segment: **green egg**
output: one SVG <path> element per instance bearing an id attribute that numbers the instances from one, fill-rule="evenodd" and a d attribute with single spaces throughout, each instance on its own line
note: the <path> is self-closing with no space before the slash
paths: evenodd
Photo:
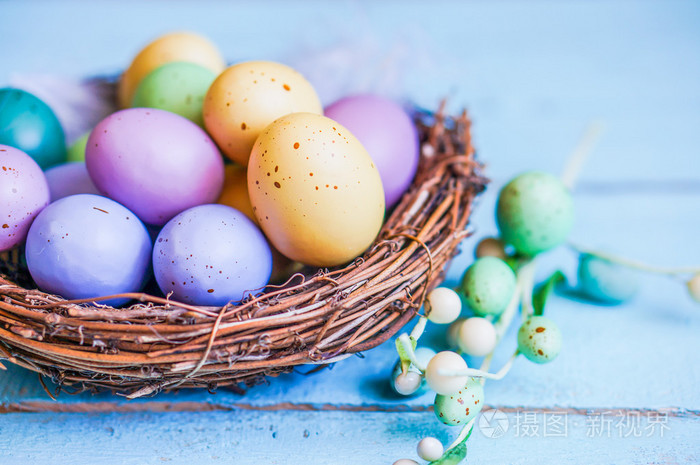
<path id="1" fill-rule="evenodd" d="M 85 151 L 88 138 L 91 132 L 87 132 L 79 138 L 68 148 L 67 155 L 67 160 L 70 162 L 85 162 Z"/>
<path id="2" fill-rule="evenodd" d="M 582 293 L 588 297 L 603 303 L 614 304 L 621 303 L 631 299 L 637 292 L 639 285 L 637 271 L 618 265 L 606 260 L 590 254 L 581 254 L 579 259 L 578 276 L 579 288 Z"/>
<path id="3" fill-rule="evenodd" d="M 537 172 L 530 172 L 519 175 L 500 190 L 497 204 L 496 217 L 501 236 L 505 243 L 512 245 L 519 253 L 531 256 L 550 249 L 565 241 L 573 225 L 574 214 L 572 197 L 559 178 L 547 173 Z"/>
<path id="4" fill-rule="evenodd" d="M 19 149 L 30 155 L 43 170 L 66 161 L 65 135 L 62 126 L 51 108 L 35 96 L 23 90 L 3 87 L 0 91 L 0 144 L 8 145 Z"/>
<path id="5" fill-rule="evenodd" d="M 132 103 L 132 107 L 147 107 L 165 110 L 182 116 L 201 126 L 203 125 L 202 109 L 204 98 L 210 86 L 216 77 L 215 73 L 208 69 L 196 64 L 183 62 L 171 62 L 159 67 L 147 75 L 140 83 L 135 93 Z"/>
<path id="6" fill-rule="evenodd" d="M 475 378 L 470 378 L 463 389 L 452 395 L 436 395 L 434 403 L 434 412 L 438 419 L 444 424 L 452 426 L 465 424 L 475 417 L 483 407 L 484 395 L 483 387 L 479 379 Z"/>
<path id="7" fill-rule="evenodd" d="M 517 338 L 518 342 L 518 350 L 528 359 L 533 362 L 540 364 L 551 362 L 558 356 L 561 349 L 562 339 L 561 333 L 556 324 L 548 318 L 541 316 L 532 316 L 523 323 L 519 329 Z"/>
<path id="8" fill-rule="evenodd" d="M 489 256 L 478 259 L 468 268 L 462 279 L 461 290 L 467 304 L 475 313 L 482 316 L 487 315 L 498 315 L 503 312 L 515 292 L 516 278 L 512 269 L 501 259 Z"/>

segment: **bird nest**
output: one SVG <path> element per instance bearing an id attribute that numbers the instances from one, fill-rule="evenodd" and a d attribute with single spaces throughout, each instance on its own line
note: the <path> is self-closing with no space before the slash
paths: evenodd
<path id="1" fill-rule="evenodd" d="M 378 237 L 364 255 L 345 266 L 329 269 L 307 269 L 290 277 L 284 285 L 272 285 L 242 301 L 219 308 L 193 306 L 145 293 L 125 294 L 134 304 L 120 309 L 99 304 L 101 299 L 71 301 L 36 290 L 18 249 L 0 255 L 0 357 L 35 372 L 52 380 L 59 390 L 111 389 L 133 398 L 154 394 L 160 391 L 188 387 L 215 389 L 222 385 L 241 391 L 271 376 L 286 372 L 301 364 L 325 365 L 381 344 L 417 315 L 429 290 L 441 281 L 448 262 L 457 253 L 459 244 L 469 233 L 467 227 L 474 199 L 486 187 L 471 144 L 470 122 L 465 112 L 459 117 L 446 117 L 441 109 L 436 113 L 417 111 L 415 117 L 422 141 L 419 171 L 409 190 L 391 212 Z"/>

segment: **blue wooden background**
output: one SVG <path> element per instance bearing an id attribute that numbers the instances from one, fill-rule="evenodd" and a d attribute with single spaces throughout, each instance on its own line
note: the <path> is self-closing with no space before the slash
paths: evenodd
<path id="1" fill-rule="evenodd" d="M 349 91 L 378 91 L 431 109 L 446 95 L 453 111 L 467 105 L 474 119 L 475 142 L 494 184 L 479 202 L 472 224 L 479 236 L 495 233 L 493 210 L 497 189 L 510 177 L 529 168 L 559 173 L 587 127 L 598 123 L 604 130 L 583 171 L 575 193 L 577 216 L 573 240 L 662 265 L 700 265 L 700 2 L 688 1 L 319 2 L 119 1 L 98 2 L 0 1 L 0 85 L 17 84 L 49 74 L 69 78 L 116 73 L 154 36 L 175 29 L 193 30 L 211 37 L 229 60 L 275 59 L 301 68 L 318 88 L 326 104 Z M 386 381 L 395 357 L 391 343 L 314 375 L 286 375 L 241 397 L 230 392 L 180 392 L 132 402 L 111 394 L 62 396 L 54 403 L 44 392 L 34 374 L 10 366 L 0 376 L 0 463 L 223 464 L 389 464 L 401 457 L 415 457 L 415 443 L 427 434 L 448 442 L 456 433 L 433 418 L 430 395 L 406 401 L 390 395 Z M 469 463 L 572 463 L 700 463 L 700 306 L 690 300 L 679 282 L 644 275 L 642 291 L 634 302 L 618 307 L 600 307 L 556 297 L 548 311 L 564 333 L 564 348 L 557 362 L 538 367 L 520 358 L 504 381 L 487 383 L 486 404 L 507 413 L 510 429 L 500 438 L 489 438 L 477 429 L 470 442 Z M 560 265 L 571 273 L 576 263 L 568 250 L 558 250 L 543 260 L 542 275 Z M 470 261 L 474 240 L 466 241 L 447 278 L 454 283 Z M 548 420 L 563 417 L 566 435 L 547 434 Z M 512 333 L 495 365 L 503 361 L 515 344 Z"/>

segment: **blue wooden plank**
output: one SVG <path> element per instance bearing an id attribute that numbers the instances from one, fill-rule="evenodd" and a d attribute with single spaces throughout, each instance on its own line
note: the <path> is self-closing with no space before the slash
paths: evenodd
<path id="1" fill-rule="evenodd" d="M 438 424 L 431 412 L 418 413 L 233 411 L 229 412 L 176 413 L 90 414 L 0 414 L 0 456 L 4 465 L 23 465 L 29 463 L 75 464 L 89 461 L 125 465 L 160 464 L 232 464 L 240 465 L 309 463 L 316 465 L 390 464 L 402 457 L 416 458 L 415 445 L 425 436 L 432 435 L 446 444 L 454 438 L 458 431 Z M 700 460 L 697 438 L 700 433 L 700 421 L 696 418 L 656 416 L 640 413 L 638 424 L 636 414 L 596 411 L 588 415 L 563 412 L 524 411 L 519 413 L 509 412 L 505 420 L 509 428 L 501 437 L 488 437 L 478 428 L 469 440 L 468 463 L 490 464 L 593 463 L 639 464 L 654 463 L 695 464 Z"/>
<path id="2" fill-rule="evenodd" d="M 531 1 L 526 3 L 461 2 L 429 2 L 406 7 L 394 2 L 272 3 L 238 2 L 234 5 L 215 1 L 173 4 L 157 1 L 146 4 L 114 1 L 87 4 L 75 2 L 3 2 L 4 24 L 0 31 L 1 57 L 0 82 L 23 83 L 23 74 L 42 73 L 80 77 L 121 71 L 139 48 L 157 34 L 174 29 L 194 29 L 211 37 L 229 60 L 276 59 L 297 65 L 310 76 L 326 102 L 355 89 L 387 92 L 430 108 L 448 94 L 453 108 L 469 105 L 476 119 L 476 141 L 495 178 L 502 179 L 521 169 L 562 169 L 564 158 L 591 120 L 601 120 L 607 130 L 594 156 L 601 162 L 587 167 L 583 174 L 586 179 L 612 181 L 631 179 L 650 181 L 686 179 L 698 183 L 700 170 L 692 161 L 700 142 L 698 106 L 700 102 L 700 47 L 700 4 L 691 1 L 615 2 L 596 3 Z M 61 41 L 51 40 L 45 32 L 61 28 Z"/>

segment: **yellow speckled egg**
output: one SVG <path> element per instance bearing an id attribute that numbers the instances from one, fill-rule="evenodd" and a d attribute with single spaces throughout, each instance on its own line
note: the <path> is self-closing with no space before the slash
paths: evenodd
<path id="1" fill-rule="evenodd" d="M 322 114 L 323 110 L 319 98 L 311 85 L 300 73 L 285 65 L 273 62 L 261 61 L 239 63 L 226 69 L 212 84 L 205 98 L 203 109 L 203 115 L 206 129 L 219 146 L 223 153 L 238 164 L 247 165 L 251 150 L 256 139 L 262 130 L 276 119 L 289 113 L 304 112 Z"/>
<path id="2" fill-rule="evenodd" d="M 131 106 L 133 96 L 140 82 L 152 71 L 164 64 L 172 62 L 187 62 L 200 65 L 218 74 L 224 69 L 225 63 L 217 48 L 207 39 L 197 34 L 186 32 L 177 32 L 164 35 L 153 41 L 140 51 L 120 79 L 118 89 L 118 96 L 120 107 L 125 108 Z"/>
<path id="3" fill-rule="evenodd" d="M 257 220 L 254 214 L 248 193 L 246 172 L 246 168 L 238 165 L 227 165 L 225 168 L 225 177 L 223 189 L 217 203 L 226 205 L 236 209 L 243 213 L 253 221 L 257 223 Z"/>
<path id="4" fill-rule="evenodd" d="M 382 226 L 385 208 L 384 193 L 379 173 L 364 147 L 347 129 L 331 119 L 312 113 L 296 113 L 281 117 L 265 128 L 256 141 L 251 154 L 248 169 L 248 188 L 253 209 L 260 225 L 273 245 L 289 258 L 312 266 L 333 266 L 345 263 L 360 255 L 374 240 Z"/>

